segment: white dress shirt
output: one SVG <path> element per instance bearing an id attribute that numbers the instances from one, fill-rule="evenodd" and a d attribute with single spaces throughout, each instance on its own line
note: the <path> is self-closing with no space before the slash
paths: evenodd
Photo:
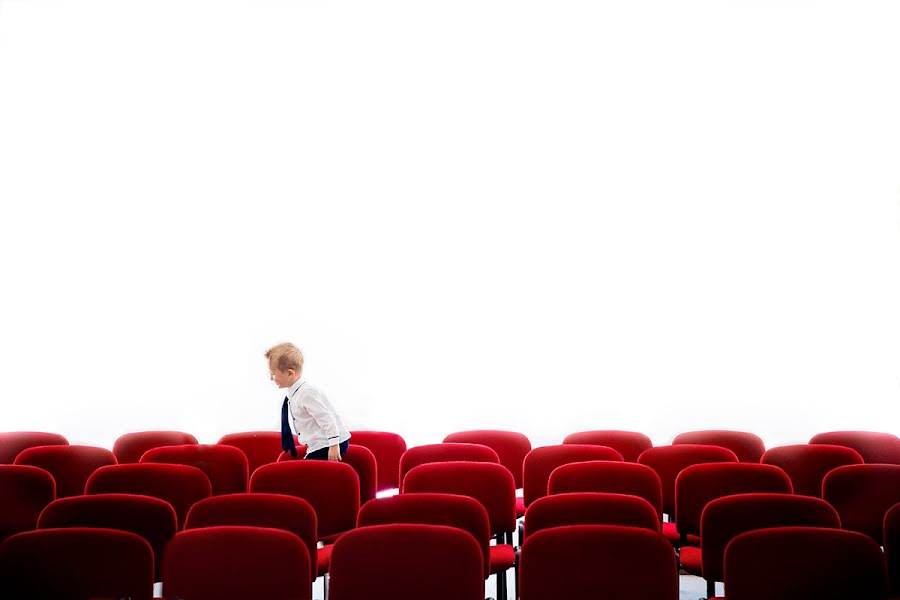
<path id="1" fill-rule="evenodd" d="M 307 446 L 307 454 L 333 445 L 337 445 L 349 439 L 350 435 L 325 394 L 312 386 L 301 377 L 289 389 L 287 395 L 289 407 L 294 429 L 298 436 L 300 443 Z"/>

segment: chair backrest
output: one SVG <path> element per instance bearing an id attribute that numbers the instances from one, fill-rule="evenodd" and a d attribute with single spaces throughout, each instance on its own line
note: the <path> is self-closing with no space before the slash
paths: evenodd
<path id="1" fill-rule="evenodd" d="M 701 516 L 704 508 L 709 501 L 728 495 L 750 493 L 773 493 L 792 494 L 790 479 L 779 467 L 754 463 L 709 463 L 689 466 L 682 470 L 676 480 L 675 520 L 678 532 L 683 535 L 699 535 Z"/>
<path id="2" fill-rule="evenodd" d="M 771 448 L 762 456 L 761 463 L 778 466 L 790 477 L 795 494 L 822 498 L 822 483 L 826 474 L 831 470 L 838 467 L 853 464 L 863 464 L 864 460 L 856 450 L 846 446 L 822 444 L 798 444 Z"/>
<path id="3" fill-rule="evenodd" d="M 678 475 L 684 468 L 696 464 L 723 462 L 738 462 L 736 455 L 730 450 L 717 446 L 680 444 L 680 445 L 657 446 L 647 450 L 640 455 L 637 463 L 646 465 L 653 469 L 660 478 L 663 501 L 663 512 L 672 517 L 675 510 L 675 481 Z"/>
<path id="4" fill-rule="evenodd" d="M 0 468 L 0 508 L 0 542 L 14 534 L 35 529 L 41 511 L 55 499 L 55 483 L 53 477 L 47 472 L 37 467 L 9 465 L 3 464 Z"/>
<path id="5" fill-rule="evenodd" d="M 35 466 L 44 469 L 52 475 L 56 483 L 56 497 L 60 498 L 84 494 L 85 484 L 92 473 L 99 468 L 116 464 L 116 459 L 112 452 L 106 449 L 92 446 L 60 445 L 31 447 L 24 450 L 16 457 L 15 464 Z"/>
<path id="6" fill-rule="evenodd" d="M 483 555 L 478 543 L 470 534 L 455 527 L 415 524 L 391 524 L 359 528 L 344 535 L 334 545 L 331 558 L 329 600 L 392 600 L 484 600 Z"/>
<path id="7" fill-rule="evenodd" d="M 900 464 L 900 437 L 889 433 L 862 431 L 834 431 L 816 434 L 810 440 L 809 444 L 826 444 L 846 446 L 854 449 L 861 455 L 866 463 L 875 464 L 879 463 L 892 464 Z"/>
<path id="8" fill-rule="evenodd" d="M 211 495 L 211 486 L 208 478 L 203 471 L 195 467 L 184 465 L 145 463 L 105 466 L 94 472 L 88 480 L 85 489 L 86 494 L 101 494 L 114 493 L 147 495 L 167 501 L 174 508 L 178 521 L 178 529 L 182 528 L 189 509 L 196 502 Z"/>
<path id="9" fill-rule="evenodd" d="M 236 447 L 243 451 L 248 460 L 248 471 L 251 476 L 256 469 L 263 465 L 276 462 L 282 451 L 281 440 L 281 433 L 276 431 L 257 431 L 255 432 L 240 432 L 228 434 L 222 437 L 216 444 Z M 294 436 L 295 445 L 299 445 L 298 439 Z"/>
<path id="10" fill-rule="evenodd" d="M 317 544 L 318 540 L 316 515 L 312 506 L 305 499 L 281 494 L 255 493 L 245 493 L 210 497 L 199 501 L 191 507 L 184 526 L 184 530 L 218 526 L 247 526 L 273 528 L 291 532 L 302 540 L 309 554 L 312 580 L 316 578 L 317 568 Z"/>
<path id="11" fill-rule="evenodd" d="M 681 433 L 677 435 L 672 442 L 673 445 L 688 444 L 720 446 L 732 450 L 740 462 L 759 463 L 761 458 L 765 451 L 765 445 L 760 437 L 752 433 L 740 431 L 724 430 L 702 430 Z"/>
<path id="12" fill-rule="evenodd" d="M 900 502 L 887 511 L 884 522 L 883 544 L 888 570 L 888 576 L 890 588 L 890 597 L 896 597 L 900 596 Z"/>
<path id="13" fill-rule="evenodd" d="M 151 600 L 154 580 L 154 554 L 147 541 L 133 533 L 108 529 L 81 528 L 33 530 L 15 535 L 0 544 L 0 579 L 3 583 L 2 597 L 19 600 L 83 600 L 87 598 L 130 598 L 134 600 Z"/>
<path id="14" fill-rule="evenodd" d="M 397 433 L 377 431 L 351 431 L 351 445 L 359 445 L 368 448 L 376 458 L 378 479 L 377 488 L 379 492 L 392 489 L 399 488 L 399 467 L 401 457 L 407 449 L 406 441 Z"/>
<path id="15" fill-rule="evenodd" d="M 516 488 L 522 488 L 523 466 L 524 458 L 531 449 L 530 440 L 523 434 L 518 432 L 498 430 L 470 430 L 451 433 L 443 439 L 443 443 L 471 443 L 484 445 L 494 450 L 497 454 L 501 465 L 508 469 L 513 476 Z"/>
<path id="16" fill-rule="evenodd" d="M 593 430 L 569 434 L 563 439 L 563 444 L 585 444 L 605 446 L 612 448 L 621 454 L 625 462 L 636 462 L 641 453 L 654 446 L 649 437 L 642 433 L 630 431 L 614 430 Z"/>
<path id="17" fill-rule="evenodd" d="M 468 443 L 447 443 L 423 445 L 410 448 L 400 457 L 399 476 L 401 490 L 405 475 L 413 468 L 422 464 L 456 461 L 484 462 L 500 464 L 499 457 L 494 450 L 484 445 Z"/>
<path id="18" fill-rule="evenodd" d="M 420 493 L 425 492 L 457 494 L 473 498 L 481 503 L 487 511 L 491 533 L 495 535 L 516 530 L 516 503 L 514 478 L 506 467 L 492 463 L 476 462 L 449 462 L 445 463 L 430 463 L 417 466 L 408 472 L 403 483 L 403 493 Z"/>
<path id="19" fill-rule="evenodd" d="M 656 509 L 641 497 L 626 494 L 587 492 L 574 492 L 547 496 L 538 499 L 529 506 L 525 515 L 525 535 L 529 536 L 538 531 L 553 527 L 572 525 L 617 525 L 639 527 L 658 532 L 662 526 Z"/>
<path id="20" fill-rule="evenodd" d="M 248 491 L 249 474 L 247 457 L 240 449 L 226 445 L 205 445 L 195 444 L 191 445 L 163 446 L 148 450 L 141 458 L 140 463 L 156 463 L 189 465 L 201 469 L 209 479 L 213 495 L 244 493 Z"/>
<path id="21" fill-rule="evenodd" d="M 0 464 L 13 464 L 18 454 L 24 449 L 36 446 L 61 445 L 68 445 L 68 440 L 60 434 L 44 432 L 0 432 Z"/>
<path id="22" fill-rule="evenodd" d="M 165 546 L 177 531 L 177 517 L 175 511 L 169 503 L 161 499 L 148 496 L 127 494 L 101 494 L 70 497 L 57 500 L 48 505 L 41 514 L 37 525 L 38 529 L 50 529 L 80 527 L 103 528 L 130 532 L 140 536 L 148 542 L 153 551 L 156 566 L 159 574 Z"/>
<path id="23" fill-rule="evenodd" d="M 519 590 L 521 600 L 543 600 L 549 598 L 628 598 L 632 600 L 675 600 L 679 597 L 676 559 L 670 543 L 659 533 L 641 528 L 607 525 L 573 525 L 546 529 L 527 536 L 521 549 Z"/>
<path id="24" fill-rule="evenodd" d="M 355 527 L 360 505 L 359 480 L 355 470 L 345 463 L 313 460 L 296 460 L 264 465 L 257 469 L 251 477 L 250 491 L 254 493 L 260 492 L 282 494 L 303 498 L 312 506 L 316 513 L 318 534 L 320 539 L 326 538 L 342 533 Z"/>
<path id="25" fill-rule="evenodd" d="M 167 546 L 163 567 L 163 588 L 167 598 L 183 598 L 187 600 L 246 600 L 252 598 L 271 600 L 310 600 L 312 585 L 310 559 L 306 545 L 294 534 L 280 529 L 238 526 L 218 526 L 179 532 Z"/>
<path id="26" fill-rule="evenodd" d="M 535 500 L 547 495 L 549 478 L 554 469 L 565 464 L 588 461 L 603 460 L 622 462 L 622 456 L 615 450 L 609 447 L 585 444 L 564 444 L 534 448 L 526 457 L 523 467 L 523 496 L 524 504 L 527 508 Z"/>
<path id="27" fill-rule="evenodd" d="M 141 458 L 146 451 L 156 447 L 189 444 L 198 444 L 197 440 L 192 434 L 176 431 L 143 431 L 129 433 L 121 435 L 114 443 L 112 451 L 119 464 L 130 464 L 140 462 Z"/>
<path id="28" fill-rule="evenodd" d="M 823 500 L 817 498 L 776 493 L 751 493 L 726 496 L 710 501 L 703 510 L 700 527 L 702 566 L 703 577 L 710 581 L 723 581 L 724 553 L 728 543 L 738 535 L 748 531 L 773 527 L 796 526 L 805 526 L 829 528 L 840 528 L 840 520 L 835 510 Z"/>
<path id="29" fill-rule="evenodd" d="M 836 509 L 840 517 L 843 529 L 855 531 L 869 535 L 881 545 L 882 541 L 884 519 L 887 512 L 892 506 L 900 502 L 900 465 L 884 464 L 863 464 L 838 467 L 828 473 L 823 482 L 823 498 Z"/>
<path id="30" fill-rule="evenodd" d="M 659 476 L 652 468 L 637 463 L 604 461 L 587 461 L 585 462 L 565 464 L 553 470 L 549 479 L 548 490 L 550 495 L 577 492 L 590 492 L 628 494 L 638 496 L 648 501 L 658 513 L 658 520 L 662 520 L 662 490 Z"/>
<path id="31" fill-rule="evenodd" d="M 751 531 L 738 535 L 726 547 L 724 561 L 725 594 L 728 600 L 794 600 L 801 598 L 828 600 L 884 600 L 886 596 L 886 579 L 884 559 L 880 548 L 872 539 L 859 533 L 833 529 L 809 527 L 778 527 Z"/>
<path id="32" fill-rule="evenodd" d="M 376 497 L 377 491 L 377 462 L 372 452 L 367 447 L 350 444 L 341 461 L 352 467 L 357 473 L 360 486 L 360 503 L 362 504 Z M 298 457 L 293 457 L 287 452 L 282 452 L 277 462 L 282 462 L 292 460 L 302 460 L 306 451 L 306 446 L 298 446 Z"/>

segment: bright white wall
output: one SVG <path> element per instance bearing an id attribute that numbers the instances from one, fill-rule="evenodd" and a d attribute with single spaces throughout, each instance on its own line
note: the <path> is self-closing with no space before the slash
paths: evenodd
<path id="1" fill-rule="evenodd" d="M 307 352 L 307 378 L 325 390 L 352 427 L 399 431 L 412 444 L 432 442 L 457 429 L 491 427 L 522 430 L 537 444 L 558 442 L 567 432 L 593 428 L 634 428 L 665 444 L 680 430 L 720 427 L 754 430 L 770 445 L 805 440 L 814 432 L 843 427 L 900 432 L 900 79 L 899 4 L 892 1 L 638 0 L 616 1 L 458 0 L 0 0 L 0 430 L 43 429 L 63 432 L 74 442 L 109 446 L 121 432 L 157 428 L 183 429 L 210 443 L 228 431 L 278 428 L 280 393 L 271 386 L 262 353 L 270 344 L 292 339 Z"/>

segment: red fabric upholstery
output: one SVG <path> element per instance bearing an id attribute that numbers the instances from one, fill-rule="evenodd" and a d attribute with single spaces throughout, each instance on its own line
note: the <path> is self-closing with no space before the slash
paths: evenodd
<path id="1" fill-rule="evenodd" d="M 703 576 L 702 565 L 702 556 L 701 547 L 686 545 L 680 548 L 679 555 L 679 563 L 681 568 L 688 573 L 700 576 Z"/>
<path id="2" fill-rule="evenodd" d="M 572 433 L 565 437 L 562 444 L 585 444 L 605 446 L 612 448 L 621 454 L 625 462 L 636 462 L 641 453 L 653 446 L 652 442 L 649 437 L 642 433 L 629 431 L 613 430 L 595 430 Z"/>
<path id="3" fill-rule="evenodd" d="M 60 434 L 40 432 L 0 432 L 0 464 L 13 464 L 18 454 L 24 449 L 37 446 L 62 445 L 68 445 L 67 439 Z"/>
<path id="4" fill-rule="evenodd" d="M 818 498 L 822 498 L 822 483 L 825 476 L 829 471 L 840 466 L 863 463 L 863 457 L 855 450 L 846 446 L 819 444 L 800 444 L 770 448 L 762 457 L 761 462 L 779 467 L 790 477 L 795 494 L 811 496 Z"/>
<path id="5" fill-rule="evenodd" d="M 709 501 L 728 495 L 758 492 L 792 494 L 790 479 L 779 467 L 750 463 L 709 463 L 689 466 L 682 470 L 676 480 L 676 494 L 675 521 L 680 534 L 700 534 L 700 519 L 704 508 Z"/>
<path id="6" fill-rule="evenodd" d="M 716 446 L 684 444 L 680 445 L 659 446 L 648 449 L 640 455 L 638 462 L 652 468 L 660 478 L 663 501 L 663 512 L 674 517 L 675 505 L 675 479 L 682 469 L 695 464 L 723 462 L 737 462 L 737 456 L 728 449 Z"/>
<path id="7" fill-rule="evenodd" d="M 516 528 L 515 499 L 515 485 L 513 477 L 504 466 L 490 463 L 464 462 L 449 462 L 447 463 L 431 463 L 417 466 L 408 472 L 403 483 L 403 493 L 432 492 L 464 495 L 478 500 L 487 511 L 491 533 L 495 535 L 506 532 L 513 532 Z"/>
<path id="8" fill-rule="evenodd" d="M 139 463 L 138 464 L 116 465 L 99 468 L 88 480 L 85 490 L 85 494 L 105 494 L 109 493 L 138 494 L 159 498 L 168 502 L 174 509 L 178 519 L 178 528 L 181 529 L 190 507 L 196 502 L 211 495 L 211 486 L 208 478 L 203 471 L 195 467 L 183 465 Z"/>
<path id="9" fill-rule="evenodd" d="M 467 532 L 477 541 L 482 552 L 483 570 L 486 576 L 490 574 L 490 533 L 487 513 L 482 505 L 473 498 L 453 494 L 435 493 L 405 493 L 400 495 L 384 498 L 379 498 L 367 504 L 360 509 L 357 525 L 363 527 L 401 523 L 406 523 L 455 527 Z"/>
<path id="10" fill-rule="evenodd" d="M 526 457 L 523 467 L 523 481 L 524 503 L 526 507 L 539 498 L 547 495 L 549 478 L 554 469 L 565 464 L 586 461 L 604 460 L 622 462 L 622 456 L 610 447 L 582 444 L 564 444 L 535 448 Z"/>
<path id="11" fill-rule="evenodd" d="M 198 444 L 197 440 L 192 434 L 175 431 L 145 431 L 125 434 L 119 437 L 114 443 L 112 450 L 117 459 L 118 464 L 127 464 L 138 463 L 145 452 L 155 447 L 188 444 Z"/>
<path id="12" fill-rule="evenodd" d="M 545 600 L 549 598 L 610 598 L 636 600 L 678 600 L 678 576 L 675 555 L 670 544 L 658 533 L 640 528 L 605 525 L 577 525 L 545 529 L 527 537 L 522 547 L 520 559 L 520 600 Z"/>
<path id="13" fill-rule="evenodd" d="M 317 527 L 320 540 L 340 534 L 355 527 L 357 515 L 360 507 L 359 480 L 353 468 L 346 464 L 337 462 L 310 460 L 296 460 L 265 465 L 259 468 L 251 477 L 250 486 L 251 492 L 258 492 L 282 494 L 303 498 L 314 508 L 317 518 Z"/>
<path id="14" fill-rule="evenodd" d="M 413 524 L 392 524 L 359 528 L 344 535 L 334 545 L 331 562 L 331 582 L 328 600 L 422 600 L 484 600 L 483 558 L 481 549 L 471 534 L 454 527 Z M 378 500 L 366 504 L 366 509 Z"/>
<path id="15" fill-rule="evenodd" d="M 708 581 L 724 581 L 724 553 L 728 543 L 743 532 L 766 528 L 790 526 L 807 526 L 827 528 L 841 528 L 837 512 L 823 500 L 806 496 L 764 493 L 750 493 L 727 496 L 710 501 L 702 513 L 700 530 L 702 543 L 702 574 Z M 682 548 L 682 564 L 684 564 L 684 552 L 688 548 Z"/>
<path id="16" fill-rule="evenodd" d="M 814 435 L 810 440 L 810 444 L 826 444 L 846 446 L 854 449 L 861 455 L 866 463 L 874 464 L 878 463 L 895 464 L 900 464 L 900 437 L 889 433 L 861 431 L 833 431 Z"/>
<path id="17" fill-rule="evenodd" d="M 90 475 L 98 468 L 116 464 L 116 459 L 112 452 L 103 448 L 88 446 L 54 445 L 33 447 L 24 450 L 16 457 L 15 464 L 35 466 L 44 469 L 52 475 L 56 483 L 56 496 L 60 498 L 84 494 L 85 484 Z"/>
<path id="18" fill-rule="evenodd" d="M 21 533 L 7 539 L 0 547 L 0 579 L 3 583 L 2 597 L 19 600 L 81 600 L 98 597 L 129 598 L 133 600 L 151 600 L 154 579 L 154 563 L 153 552 L 147 541 L 133 533 L 108 529 L 71 528 L 42 530 Z"/>
<path id="19" fill-rule="evenodd" d="M 760 437 L 748 432 L 724 430 L 704 430 L 680 433 L 673 439 L 673 445 L 689 444 L 718 446 L 726 448 L 734 452 L 740 462 L 759 463 L 761 458 L 765 451 L 765 445 Z"/>
<path id="20" fill-rule="evenodd" d="M 14 534 L 35 529 L 41 511 L 55 499 L 55 482 L 49 473 L 40 468 L 28 466 L 0 465 L 0 537 L 0 542 Z"/>
<path id="21" fill-rule="evenodd" d="M 171 505 L 166 501 L 148 496 L 124 494 L 102 494 L 98 495 L 79 496 L 60 499 L 50 504 L 41 514 L 37 525 L 39 529 L 47 529 L 81 527 L 104 528 L 131 532 L 140 536 L 151 545 L 158 571 L 157 575 L 161 574 L 161 564 L 164 548 L 177 531 L 177 516 Z"/>
<path id="22" fill-rule="evenodd" d="M 276 462 L 282 451 L 281 440 L 281 433 L 277 431 L 259 431 L 255 432 L 241 432 L 224 435 L 216 444 L 236 447 L 243 451 L 248 460 L 248 471 L 251 476 L 256 469 L 263 465 Z M 299 445 L 298 438 L 294 436 L 295 445 Z"/>
<path id="23" fill-rule="evenodd" d="M 246 600 L 252 598 L 271 600 L 309 600 L 311 596 L 311 571 L 309 554 L 305 545 L 295 534 L 278 529 L 236 526 L 221 526 L 178 532 L 167 548 L 163 568 L 163 588 L 167 598 L 183 598 L 187 600 Z"/>
<path id="24" fill-rule="evenodd" d="M 352 467 L 357 473 L 360 485 L 360 499 L 361 505 L 377 496 L 377 462 L 374 455 L 368 448 L 350 443 L 342 461 Z M 301 445 L 297 449 L 299 455 L 295 458 L 287 452 L 282 452 L 277 462 L 282 462 L 292 460 L 302 460 L 306 452 L 306 447 Z"/>
<path id="25" fill-rule="evenodd" d="M 461 443 L 442 443 L 419 446 L 408 449 L 401 457 L 400 461 L 399 474 L 401 489 L 404 477 L 411 469 L 419 465 L 437 462 L 464 461 L 477 462 L 484 462 L 500 464 L 499 458 L 496 452 L 490 448 L 479 444 Z"/>
<path id="26" fill-rule="evenodd" d="M 895 504 L 885 515 L 884 523 L 883 542 L 884 550 L 888 568 L 888 576 L 890 587 L 890 593 L 892 597 L 900 596 L 900 504 Z"/>
<path id="27" fill-rule="evenodd" d="M 887 512 L 892 506 L 900 502 L 900 465 L 884 464 L 864 464 L 838 467 L 827 474 L 823 482 L 823 498 L 836 509 L 840 517 L 842 528 L 863 533 L 870 536 L 881 545 L 882 541 L 884 519 Z"/>
<path id="28" fill-rule="evenodd" d="M 244 493 L 248 491 L 248 462 L 246 456 L 240 449 L 226 445 L 195 445 L 166 446 L 150 449 L 141 458 L 141 463 L 157 463 L 189 465 L 201 469 L 209 478 L 213 495 Z"/>
<path id="29" fill-rule="evenodd" d="M 832 529 L 804 527 L 784 527 L 756 530 L 741 534 L 732 540 L 726 548 L 724 562 L 725 597 L 729 600 L 792 600 L 805 599 L 828 600 L 884 600 L 886 596 L 886 579 L 884 559 L 880 548 L 872 539 L 858 533 Z"/>
<path id="30" fill-rule="evenodd" d="M 547 528 L 570 525 L 619 525 L 646 528 L 658 533 L 660 529 L 660 522 L 658 514 L 652 505 L 638 496 L 611 493 L 577 492 L 553 495 L 540 498 L 531 504 L 526 511 L 524 529 L 526 537 Z"/>
<path id="31" fill-rule="evenodd" d="M 399 468 L 401 456 L 408 449 L 405 440 L 398 434 L 389 432 L 373 431 L 351 431 L 351 445 L 358 445 L 366 447 L 372 452 L 376 459 L 378 480 L 377 491 L 382 491 L 399 488 Z"/>
<path id="32" fill-rule="evenodd" d="M 279 494 L 257 493 L 246 493 L 210 497 L 199 501 L 191 507 L 184 526 L 184 530 L 218 526 L 245 526 L 262 527 L 285 530 L 294 534 L 306 545 L 312 568 L 317 570 L 311 573 L 313 579 L 318 575 L 317 544 L 318 540 L 316 515 L 312 506 L 305 499 Z"/>
<path id="33" fill-rule="evenodd" d="M 513 475 L 516 489 L 522 487 L 523 462 L 525 457 L 531 449 L 531 444 L 526 435 L 517 432 L 496 430 L 472 430 L 452 433 L 446 436 L 442 442 L 447 443 L 471 443 L 484 445 L 494 450 L 497 454 L 501 464 Z"/>
<path id="34" fill-rule="evenodd" d="M 674 546 L 680 546 L 682 537 L 677 530 L 677 524 L 674 522 L 662 522 L 662 533 Z M 699 535 L 688 534 L 687 539 L 687 546 L 700 546 L 700 539 Z"/>
<path id="35" fill-rule="evenodd" d="M 594 492 L 628 494 L 638 496 L 648 501 L 656 509 L 660 522 L 662 518 L 662 490 L 659 477 L 655 471 L 646 465 L 605 461 L 589 461 L 568 464 L 555 468 L 550 476 L 548 489 L 550 495 L 575 492 Z"/>

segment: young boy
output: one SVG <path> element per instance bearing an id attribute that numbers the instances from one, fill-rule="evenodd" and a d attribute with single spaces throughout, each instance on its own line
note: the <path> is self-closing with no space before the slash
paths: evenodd
<path id="1" fill-rule="evenodd" d="M 288 421 L 293 419 L 294 427 L 301 443 L 307 445 L 306 459 L 341 461 L 349 445 L 350 433 L 343 425 L 340 418 L 324 394 L 302 379 L 303 356 L 299 348 L 290 343 L 282 343 L 272 347 L 264 354 L 269 364 L 271 380 L 279 387 L 287 390 L 282 406 L 282 448 L 297 457 L 290 426 Z"/>

